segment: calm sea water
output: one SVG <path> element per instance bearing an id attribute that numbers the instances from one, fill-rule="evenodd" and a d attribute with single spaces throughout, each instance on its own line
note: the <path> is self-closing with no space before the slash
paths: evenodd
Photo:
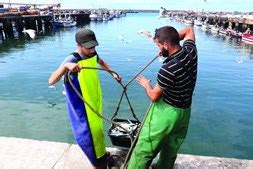
<path id="1" fill-rule="evenodd" d="M 56 69 L 64 58 L 75 49 L 74 34 L 78 28 L 87 27 L 94 30 L 100 45 L 96 48 L 101 57 L 109 63 L 113 69 L 123 77 L 124 84 L 135 75 L 146 64 L 155 56 L 158 50 L 152 41 L 136 32 L 143 28 L 152 32 L 160 26 L 171 25 L 180 30 L 186 26 L 176 21 L 168 21 L 164 19 L 157 19 L 157 14 L 129 14 L 125 17 L 106 22 L 95 22 L 74 28 L 60 29 L 47 34 L 39 35 L 37 39 L 31 40 L 27 37 L 6 41 L 0 45 L 0 136 L 15 137 L 73 143 L 74 142 L 70 127 L 63 94 L 62 82 L 58 83 L 55 89 L 49 88 L 47 80 L 52 71 Z M 199 57 L 198 79 L 193 101 L 191 119 L 187 138 L 181 148 L 180 153 L 253 159 L 253 116 L 253 106 L 252 102 L 253 96 L 253 60 L 253 47 L 243 43 L 236 39 L 213 35 L 195 27 Z M 111 117 L 115 109 L 122 90 L 118 84 L 108 74 L 101 72 L 100 76 L 103 90 L 104 104 L 104 116 Z M 128 88 L 128 95 L 137 116 L 142 119 L 150 102 L 142 89 L 134 80 Z M 155 83 L 156 74 L 162 62 L 158 58 L 143 74 L 149 78 Z M 132 118 L 131 114 L 124 98 L 118 114 L 119 117 Z M 105 132 L 109 129 L 109 123 L 105 121 Z M 108 146 L 112 146 L 108 137 L 107 138 Z"/>

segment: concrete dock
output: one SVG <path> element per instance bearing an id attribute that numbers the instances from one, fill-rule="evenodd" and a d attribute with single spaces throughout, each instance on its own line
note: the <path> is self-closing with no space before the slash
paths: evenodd
<path id="1" fill-rule="evenodd" d="M 82 152 L 78 146 L 73 144 L 54 142 L 33 140 L 16 138 L 0 137 L 0 169 L 65 169 L 88 169 L 92 168 L 92 167 L 87 158 Z M 228 158 L 222 158 L 190 155 L 180 154 L 177 159 L 176 163 L 175 168 L 194 168 L 198 169 L 215 168 L 229 169 L 233 168 L 240 169 L 253 169 L 253 160 L 247 160 Z M 120 149 L 114 148 L 107 148 L 112 154 L 118 154 L 122 153 Z"/>

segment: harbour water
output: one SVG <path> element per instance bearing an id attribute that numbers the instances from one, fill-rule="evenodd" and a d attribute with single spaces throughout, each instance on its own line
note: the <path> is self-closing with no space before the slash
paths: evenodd
<path id="1" fill-rule="evenodd" d="M 47 34 L 39 35 L 34 41 L 26 37 L 10 40 L 0 44 L 0 136 L 4 136 L 73 143 L 74 141 L 71 131 L 65 104 L 62 83 L 58 83 L 55 88 L 50 88 L 47 81 L 52 71 L 56 69 L 64 58 L 75 49 L 74 35 L 77 29 L 84 27 L 90 28 L 95 31 L 99 44 L 97 50 L 101 57 L 109 63 L 113 69 L 123 77 L 123 83 L 127 83 L 135 74 L 157 54 L 158 49 L 153 42 L 137 32 L 142 29 L 153 31 L 160 26 L 171 25 L 180 30 L 187 26 L 174 20 L 157 19 L 158 14 L 136 13 L 107 22 L 92 22 L 87 25 L 64 29 L 59 29 Z M 229 37 L 216 35 L 206 32 L 199 28 L 195 28 L 199 58 L 198 77 L 197 84 L 193 100 L 191 120 L 187 138 L 181 148 L 179 153 L 253 159 L 253 120 L 252 113 L 253 107 L 251 103 L 253 96 L 253 75 L 253 47 L 238 40 Z M 102 71 L 100 75 L 103 92 L 104 104 L 104 115 L 109 118 L 113 115 L 122 90 L 112 77 Z M 142 119 L 150 103 L 143 90 L 134 80 L 127 89 L 128 95 L 137 116 Z M 155 83 L 156 73 L 162 63 L 161 59 L 157 59 L 143 74 Z M 124 98 L 117 117 L 133 118 Z M 105 121 L 105 133 L 109 128 L 110 124 Z M 111 146 L 108 136 L 106 145 Z"/>

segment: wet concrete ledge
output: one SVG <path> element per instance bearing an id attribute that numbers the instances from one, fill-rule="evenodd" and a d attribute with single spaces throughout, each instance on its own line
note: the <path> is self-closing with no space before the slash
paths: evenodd
<path id="1" fill-rule="evenodd" d="M 0 169 L 53 169 L 88 169 L 92 167 L 87 158 L 81 151 L 77 145 L 65 143 L 32 140 L 26 139 L 15 138 L 5 137 L 0 137 Z M 215 168 L 229 169 L 233 168 L 242 169 L 253 169 L 253 160 L 246 160 L 230 158 L 221 158 L 204 156 L 200 156 L 180 154 L 177 159 L 176 163 L 175 168 L 194 168 L 198 169 Z M 120 154 L 123 152 L 116 148 L 107 148 L 112 154 Z"/>

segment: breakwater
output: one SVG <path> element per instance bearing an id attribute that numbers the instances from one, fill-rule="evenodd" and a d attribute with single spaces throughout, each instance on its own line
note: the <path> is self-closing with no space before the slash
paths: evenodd
<path id="1" fill-rule="evenodd" d="M 248 28 L 253 31 L 253 13 L 251 12 L 197 12 L 191 11 L 171 10 L 165 10 L 162 15 L 166 17 L 170 17 L 178 19 L 192 21 L 197 20 L 205 23 L 211 25 L 216 25 L 220 27 L 225 29 L 230 28 L 236 30 L 234 31 L 245 32 Z"/>
<path id="2" fill-rule="evenodd" d="M 65 15 L 62 13 L 51 15 L 28 15 L 12 14 L 8 13 L 0 16 L 0 40 L 4 41 L 5 40 L 9 38 L 13 38 L 22 35 L 24 29 L 25 30 L 32 29 L 36 31 L 38 33 L 43 31 L 47 31 L 53 29 L 52 24 L 53 18 L 61 15 Z M 89 16 L 89 14 L 85 13 L 70 13 L 69 15 L 73 18 L 74 18 L 78 25 L 79 24 L 83 23 L 87 23 L 90 21 Z"/>

